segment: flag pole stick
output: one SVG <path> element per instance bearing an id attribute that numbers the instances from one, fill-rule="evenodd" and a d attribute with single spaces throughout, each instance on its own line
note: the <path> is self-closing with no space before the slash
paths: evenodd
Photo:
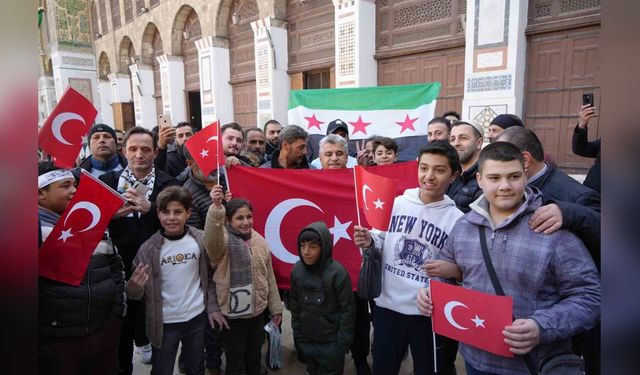
<path id="1" fill-rule="evenodd" d="M 359 209 L 358 194 L 357 189 L 356 172 L 356 168 L 359 166 L 354 166 L 353 171 L 354 184 L 354 188 L 356 203 L 356 210 L 357 216 L 358 226 L 361 226 L 360 214 Z"/>
<path id="2" fill-rule="evenodd" d="M 434 373 L 437 373 L 437 353 L 436 340 L 436 336 L 435 332 L 433 328 L 433 312 L 430 318 L 432 325 L 432 330 L 433 350 L 433 357 L 434 369 Z M 431 279 L 429 278 L 427 282 L 427 286 L 430 290 L 431 292 L 430 283 Z"/>

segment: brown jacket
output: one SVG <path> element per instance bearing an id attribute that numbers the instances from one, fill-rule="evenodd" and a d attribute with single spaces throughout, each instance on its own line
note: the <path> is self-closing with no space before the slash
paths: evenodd
<path id="1" fill-rule="evenodd" d="M 224 315 L 228 315 L 229 311 L 230 265 L 228 253 L 229 240 L 227 232 L 224 228 L 225 216 L 225 208 L 218 209 L 212 204 L 208 211 L 205 226 L 203 241 L 211 262 L 211 266 L 215 271 L 213 277 L 217 299 L 217 305 L 214 311 L 219 310 Z M 283 308 L 272 267 L 271 254 L 267 241 L 256 231 L 252 230 L 250 242 L 251 259 L 254 294 L 253 306 L 255 307 L 252 315 L 242 318 L 248 318 L 260 315 L 267 307 L 272 315 L 282 314 Z"/>
<path id="2" fill-rule="evenodd" d="M 148 273 L 151 276 L 142 290 L 134 290 L 129 283 L 126 289 L 128 298 L 135 300 L 145 300 L 146 333 L 152 345 L 158 348 L 162 347 L 163 327 L 163 322 L 161 286 L 162 282 L 160 270 L 160 251 L 164 242 L 164 238 L 159 231 L 154 234 L 142 245 L 133 261 L 132 268 L 135 269 L 138 264 L 145 264 L 150 266 Z M 213 271 L 209 266 L 209 260 L 202 241 L 203 232 L 196 228 L 188 227 L 189 234 L 196 240 L 200 249 L 201 255 L 199 259 L 200 273 L 200 283 L 205 299 L 206 312 L 218 311 L 215 305 L 215 287 L 211 281 Z"/>

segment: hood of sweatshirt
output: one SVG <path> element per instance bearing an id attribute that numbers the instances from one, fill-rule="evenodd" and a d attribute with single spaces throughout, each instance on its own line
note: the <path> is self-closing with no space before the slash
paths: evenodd
<path id="1" fill-rule="evenodd" d="M 452 206 L 455 207 L 456 205 L 454 201 L 445 194 L 443 200 L 426 204 L 420 199 L 420 188 L 411 188 L 413 189 L 408 189 L 403 193 L 403 197 L 408 201 L 417 205 L 431 209 L 444 209 L 448 208 Z"/>
<path id="2" fill-rule="evenodd" d="M 298 237 L 298 254 L 302 265 L 303 265 L 308 269 L 315 272 L 323 269 L 332 258 L 333 238 L 328 228 L 324 222 L 319 221 L 307 225 L 300 233 Z M 308 230 L 313 231 L 318 234 L 321 240 L 321 254 L 319 262 L 310 266 L 305 263 L 301 255 L 300 242 L 300 238 L 303 232 Z"/>

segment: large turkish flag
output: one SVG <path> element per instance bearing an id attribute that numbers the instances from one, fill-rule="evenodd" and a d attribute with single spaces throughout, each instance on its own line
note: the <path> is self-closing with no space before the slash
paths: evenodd
<path id="1" fill-rule="evenodd" d="M 114 214 L 122 205 L 126 201 L 123 197 L 87 172 L 83 170 L 77 191 L 58 221 L 43 244 L 39 252 L 39 275 L 51 279 L 77 286 L 82 280 L 91 257 L 96 247 L 103 237 L 108 224 Z"/>
<path id="2" fill-rule="evenodd" d="M 434 332 L 500 356 L 513 357 L 513 353 L 509 351 L 502 332 L 504 328 L 512 323 L 513 311 L 512 300 L 511 296 L 499 296 L 475 291 L 465 288 L 444 283 L 431 279 L 430 286 L 433 306 L 432 321 Z"/>
<path id="3" fill-rule="evenodd" d="M 73 88 L 69 87 L 63 95 L 58 103 L 43 125 L 38 135 L 38 141 L 39 147 L 54 157 L 54 164 L 64 168 L 73 168 L 82 147 L 82 138 L 87 135 L 94 122 L 97 115 L 97 111 L 91 102 Z"/>
<path id="4" fill-rule="evenodd" d="M 185 142 L 185 146 L 202 172 L 204 176 L 208 176 L 210 172 L 214 171 L 225 164 L 225 158 L 222 147 L 222 141 L 220 133 L 220 127 L 219 120 L 205 127 Z"/>
<path id="5" fill-rule="evenodd" d="M 290 272 L 292 267 L 299 259 L 297 248 L 297 237 L 301 230 L 310 223 L 323 220 L 333 234 L 333 258 L 343 265 L 350 274 L 353 288 L 357 287 L 357 282 L 361 260 L 360 250 L 353 244 L 353 226 L 357 224 L 353 169 L 325 170 L 296 170 L 255 168 L 234 166 L 227 171 L 233 187 L 233 196 L 249 200 L 253 207 L 254 229 L 264 236 L 271 248 L 274 270 L 279 287 L 285 289 L 290 287 Z"/>

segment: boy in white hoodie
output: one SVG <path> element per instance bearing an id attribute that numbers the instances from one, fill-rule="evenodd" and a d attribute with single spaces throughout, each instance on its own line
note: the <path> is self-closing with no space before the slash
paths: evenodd
<path id="1" fill-rule="evenodd" d="M 421 266 L 428 263 L 438 270 L 438 276 L 448 278 L 458 276 L 460 271 L 455 264 L 444 262 L 434 263 L 435 255 L 443 246 L 453 225 L 463 214 L 456 206 L 454 201 L 445 195 L 449 185 L 462 172 L 457 152 L 449 143 L 435 140 L 420 151 L 418 169 L 419 188 L 408 189 L 395 200 L 388 231 L 373 233 L 363 227 L 355 226 L 354 243 L 366 251 L 382 251 L 383 260 L 382 287 L 381 295 L 375 299 L 376 306 L 373 311 L 375 325 L 373 355 L 373 374 L 393 375 L 398 373 L 408 346 L 411 350 L 415 375 L 433 374 L 433 347 L 431 321 L 419 313 L 416 302 L 418 288 L 425 286 L 429 278 Z M 442 372 L 439 361 L 438 373 Z"/>

